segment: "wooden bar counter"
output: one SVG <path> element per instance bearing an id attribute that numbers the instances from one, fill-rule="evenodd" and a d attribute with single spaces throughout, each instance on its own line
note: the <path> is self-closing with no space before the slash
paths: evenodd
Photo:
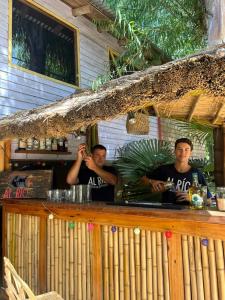
<path id="1" fill-rule="evenodd" d="M 3 210 L 3 253 L 10 259 L 20 275 L 30 286 L 35 293 L 56 290 L 66 300 L 101 300 L 166 299 L 179 300 L 186 299 L 225 300 L 225 213 L 220 215 L 212 215 L 207 211 L 154 209 L 114 206 L 107 205 L 102 203 L 76 204 L 55 203 L 37 200 L 11 200 L 2 200 Z"/>

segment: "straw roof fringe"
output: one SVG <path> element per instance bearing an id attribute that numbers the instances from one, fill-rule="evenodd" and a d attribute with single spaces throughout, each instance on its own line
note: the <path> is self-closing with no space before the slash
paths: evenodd
<path id="1" fill-rule="evenodd" d="M 144 107 L 153 106 L 157 115 L 161 117 L 168 117 L 183 120 L 208 123 L 214 126 L 218 126 L 222 125 L 225 119 L 225 44 L 221 46 L 178 60 L 159 66 L 155 66 L 139 72 L 113 80 L 102 86 L 98 92 L 87 90 L 79 94 L 74 94 L 54 103 L 30 110 L 19 112 L 13 115 L 0 120 L 0 139 L 20 137 L 30 137 L 63 136 L 76 130 L 83 126 L 93 124 L 100 120 L 108 120 L 131 111 Z"/>

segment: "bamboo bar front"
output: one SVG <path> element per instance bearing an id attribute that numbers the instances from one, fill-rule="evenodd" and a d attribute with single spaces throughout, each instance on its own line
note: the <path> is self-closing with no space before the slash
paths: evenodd
<path id="1" fill-rule="evenodd" d="M 225 300 L 225 213 L 220 216 L 211 216 L 208 211 L 192 211 L 187 209 L 179 211 L 110 206 L 102 203 L 76 204 L 55 203 L 23 199 L 21 200 L 3 200 L 3 247 L 4 255 L 10 259 L 21 277 L 25 280 L 36 294 L 55 290 L 66 300 L 159 300 L 192 300 Z"/>

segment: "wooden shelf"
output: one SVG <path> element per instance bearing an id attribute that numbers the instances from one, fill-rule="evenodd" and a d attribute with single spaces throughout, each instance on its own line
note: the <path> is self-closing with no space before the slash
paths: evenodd
<path id="1" fill-rule="evenodd" d="M 73 153 L 71 152 L 56 151 L 44 150 L 21 150 L 17 149 L 16 151 L 15 149 L 15 153 L 33 154 L 47 154 L 62 155 L 69 155 Z"/>

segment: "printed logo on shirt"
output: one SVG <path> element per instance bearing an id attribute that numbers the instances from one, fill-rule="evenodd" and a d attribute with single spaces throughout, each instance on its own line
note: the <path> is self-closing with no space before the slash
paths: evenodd
<path id="1" fill-rule="evenodd" d="M 100 188 L 108 186 L 108 184 L 100 177 L 90 177 L 89 180 L 88 184 L 92 186 L 92 188 Z"/>
<path id="2" fill-rule="evenodd" d="M 187 192 L 189 188 L 191 185 L 190 181 L 187 181 L 185 177 L 183 180 L 178 179 L 176 185 L 175 184 L 175 189 L 176 191 Z M 168 177 L 168 179 L 166 180 L 174 182 L 174 178 Z"/>

